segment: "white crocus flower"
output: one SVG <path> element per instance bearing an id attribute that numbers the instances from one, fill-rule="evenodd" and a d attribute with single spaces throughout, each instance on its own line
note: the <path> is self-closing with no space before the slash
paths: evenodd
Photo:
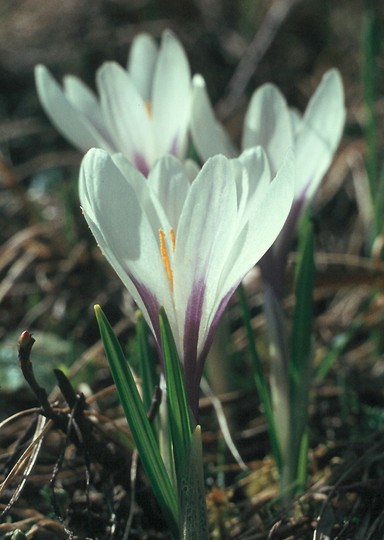
<path id="1" fill-rule="evenodd" d="M 145 175 L 160 156 L 170 153 L 180 158 L 185 158 L 190 112 L 191 90 L 191 76 L 188 61 L 180 43 L 170 31 L 164 31 L 160 48 L 148 34 L 140 34 L 134 39 L 129 57 L 127 70 L 114 62 L 105 62 L 97 72 L 96 81 L 99 100 L 87 86 L 74 76 L 65 76 L 62 88 L 58 85 L 44 65 L 38 65 L 35 70 L 36 86 L 41 104 L 55 126 L 71 143 L 84 152 L 93 147 L 99 147 L 111 152 L 121 152 Z"/>
<path id="2" fill-rule="evenodd" d="M 268 83 L 256 90 L 252 97 L 245 117 L 242 142 L 242 150 L 261 144 L 267 154 L 272 175 L 276 173 L 288 148 L 293 146 L 296 158 L 295 193 L 290 215 L 277 241 L 268 255 L 274 257 L 263 276 L 269 280 L 273 279 L 276 287 L 280 288 L 287 255 L 300 216 L 304 208 L 313 198 L 323 177 L 330 165 L 341 137 L 345 120 L 344 96 L 342 82 L 339 72 L 335 69 L 330 69 L 325 75 L 308 104 L 303 116 L 288 106 L 284 97 L 276 86 Z M 238 152 L 231 142 L 223 127 L 216 120 L 208 97 L 203 78 L 197 74 L 193 80 L 193 90 L 191 124 L 191 131 L 194 144 L 203 161 L 220 151 L 228 156 L 236 156 Z M 272 275 L 277 273 L 280 274 L 275 281 Z"/>
<path id="3" fill-rule="evenodd" d="M 286 100 L 277 87 L 269 83 L 263 85 L 254 92 L 245 116 L 242 143 L 242 150 L 258 145 L 265 149 L 270 163 L 272 173 L 276 172 L 288 147 L 294 147 L 296 160 L 295 199 L 303 195 L 307 200 L 312 197 L 330 164 L 341 137 L 345 119 L 344 93 L 340 73 L 334 68 L 327 72 L 310 100 L 303 116 L 293 109 L 288 107 Z M 193 78 L 193 99 L 191 121 L 191 130 L 194 144 L 200 157 L 204 161 L 217 153 L 223 153 L 228 156 L 236 156 L 238 152 L 231 142 L 223 127 L 216 121 L 206 89 L 204 80 L 199 74 Z"/>
<path id="4" fill-rule="evenodd" d="M 220 317 L 231 296 L 244 276 L 271 246 L 283 226 L 290 209 L 293 197 L 294 160 L 292 151 L 288 152 L 276 176 L 272 181 L 268 162 L 262 149 L 258 147 L 246 151 L 238 159 L 230 160 L 221 155 L 209 159 L 191 183 L 183 163 L 172 156 L 166 156 L 157 161 L 144 183 L 142 174 L 121 155 L 110 156 L 105 150 L 93 149 L 84 157 L 80 174 L 80 199 L 85 217 L 101 249 L 141 309 L 158 343 L 160 339 L 158 318 L 159 308 L 163 306 L 168 317 L 184 370 L 187 391 L 193 413 L 197 412 L 199 383 L 205 358 Z"/>

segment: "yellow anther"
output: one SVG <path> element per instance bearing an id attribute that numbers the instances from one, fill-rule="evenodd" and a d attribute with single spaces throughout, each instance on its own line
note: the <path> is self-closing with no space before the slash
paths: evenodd
<path id="1" fill-rule="evenodd" d="M 173 290 L 173 274 L 170 261 L 168 252 L 165 232 L 161 229 L 159 229 L 160 248 L 160 252 L 162 260 L 166 273 L 170 286 L 171 290 Z M 173 229 L 171 229 L 170 233 L 172 245 L 172 249 L 174 250 L 174 237 L 175 237 Z"/>
<path id="2" fill-rule="evenodd" d="M 147 100 L 145 103 L 146 110 L 149 117 L 151 118 L 152 116 L 152 106 L 151 101 Z"/>
<path id="3" fill-rule="evenodd" d="M 172 251 L 175 251 L 176 238 L 174 229 L 171 226 L 170 230 L 170 234 L 172 249 Z"/>

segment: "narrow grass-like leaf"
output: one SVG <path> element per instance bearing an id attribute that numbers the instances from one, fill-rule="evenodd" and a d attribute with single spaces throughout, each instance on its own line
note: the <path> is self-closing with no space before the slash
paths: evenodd
<path id="1" fill-rule="evenodd" d="M 303 368 L 306 370 L 311 357 L 312 327 L 313 308 L 312 307 L 312 295 L 314 283 L 314 245 L 312 225 L 308 216 L 304 216 L 301 226 L 298 259 L 298 263 L 295 282 L 295 305 L 291 338 L 291 347 L 290 374 L 293 387 L 295 387 L 299 384 L 303 374 Z"/>
<path id="2" fill-rule="evenodd" d="M 255 382 L 259 397 L 263 406 L 266 418 L 272 451 L 274 457 L 278 468 L 281 472 L 282 462 L 279 440 L 277 436 L 275 423 L 268 384 L 264 375 L 262 363 L 256 348 L 255 338 L 251 322 L 251 314 L 244 289 L 241 284 L 237 290 L 242 316 L 243 322 L 247 337 L 247 342 L 253 369 Z"/>
<path id="3" fill-rule="evenodd" d="M 138 342 L 139 358 L 139 370 L 141 381 L 144 407 L 147 412 L 150 408 L 152 403 L 154 388 L 159 385 L 159 378 L 156 372 L 156 363 L 153 358 L 151 353 L 152 353 L 149 343 L 149 333 L 150 331 L 146 322 L 141 313 L 137 316 L 136 333 Z"/>
<path id="4" fill-rule="evenodd" d="M 206 510 L 201 439 L 201 431 L 199 426 L 193 431 L 192 419 L 185 386 L 182 368 L 168 319 L 163 308 L 159 312 L 161 341 L 165 367 L 168 401 L 168 407 L 178 488 L 181 540 L 209 540 Z"/>
<path id="5" fill-rule="evenodd" d="M 159 312 L 161 342 L 165 367 L 165 372 L 169 405 L 169 412 L 176 471 L 176 476 L 178 476 L 179 467 L 185 462 L 185 457 L 189 451 L 193 430 L 190 409 L 185 388 L 183 372 L 171 329 L 165 312 L 162 307 Z"/>
<path id="6" fill-rule="evenodd" d="M 105 350 L 113 377 L 131 432 L 136 444 L 142 464 L 147 474 L 155 495 L 175 539 L 179 539 L 178 517 L 178 506 L 175 491 L 168 476 L 149 422 L 147 418 L 143 403 L 139 394 L 133 377 L 121 347 L 105 315 L 99 306 L 95 306 L 95 312 Z"/>
<path id="7" fill-rule="evenodd" d="M 382 231 L 383 227 L 384 219 L 384 162 L 381 167 L 380 172 L 377 177 L 378 179 L 375 195 L 373 199 L 374 215 L 374 231 L 375 235 L 380 235 Z"/>
<path id="8" fill-rule="evenodd" d="M 185 456 L 184 462 L 179 471 L 180 522 L 181 540 L 209 540 L 205 492 L 203 472 L 201 433 L 200 426 L 197 426 L 192 436 L 188 450 Z"/>
<path id="9" fill-rule="evenodd" d="M 290 424 L 291 442 L 290 455 L 292 461 L 289 465 L 291 471 L 290 478 L 292 482 L 297 481 L 298 467 L 306 426 L 310 384 L 312 372 L 312 326 L 313 314 L 312 297 L 314 282 L 315 267 L 314 262 L 314 244 L 312 224 L 308 216 L 305 216 L 301 224 L 299 248 L 299 257 L 295 283 L 295 305 L 291 336 L 290 363 L 290 397 L 291 419 Z M 301 473 L 301 482 L 303 482 L 303 467 Z"/>
<path id="10" fill-rule="evenodd" d="M 304 489 L 307 481 L 308 471 L 308 453 L 309 441 L 308 430 L 305 425 L 301 438 L 299 451 L 298 455 L 297 476 L 297 485 L 299 490 Z"/>
<path id="11" fill-rule="evenodd" d="M 340 334 L 336 335 L 332 340 L 320 364 L 317 368 L 313 379 L 324 379 L 328 372 L 350 342 L 357 332 L 363 325 L 363 317 L 359 317 L 355 320 L 354 320 L 346 330 Z"/>

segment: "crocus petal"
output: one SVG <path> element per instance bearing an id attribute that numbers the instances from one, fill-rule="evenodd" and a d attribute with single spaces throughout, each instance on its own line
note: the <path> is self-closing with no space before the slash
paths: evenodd
<path id="1" fill-rule="evenodd" d="M 197 161 L 195 161 L 191 159 L 187 159 L 184 163 L 184 167 L 188 178 L 191 184 L 198 174 L 200 170 L 200 168 L 196 162 Z"/>
<path id="2" fill-rule="evenodd" d="M 231 238 L 236 233 L 232 225 L 236 222 L 237 212 L 237 204 L 236 185 L 232 178 L 233 166 L 224 156 L 217 156 L 207 161 L 198 176 L 192 184 L 186 203 L 180 218 L 176 241 L 175 262 L 178 271 L 175 276 L 174 287 L 175 304 L 187 306 L 192 318 L 186 318 L 184 323 L 183 318 L 187 315 L 180 313 L 180 324 L 188 328 L 189 338 L 184 340 L 184 346 L 183 357 L 190 357 L 191 351 L 200 351 L 204 339 L 204 335 L 207 330 L 205 323 L 211 306 L 215 303 L 215 298 L 221 265 L 232 245 Z M 197 326 L 202 328 L 201 332 L 190 330 Z M 198 342 L 192 340 L 192 335 Z"/>
<path id="3" fill-rule="evenodd" d="M 269 158 L 272 174 L 275 175 L 282 162 L 282 157 L 287 152 L 288 148 L 293 146 L 294 141 L 293 136 L 293 129 L 290 112 L 284 97 L 278 89 L 272 84 L 265 84 L 255 91 L 253 95 L 245 117 L 242 148 L 245 149 L 260 145 L 264 148 Z"/>
<path id="4" fill-rule="evenodd" d="M 213 156 L 221 153 L 229 157 L 235 157 L 237 153 L 222 125 L 216 120 L 215 115 L 210 103 L 206 88 L 204 79 L 199 75 L 195 75 L 193 78 L 191 123 L 190 127 L 194 145 L 201 159 L 204 161 Z"/>
<path id="5" fill-rule="evenodd" d="M 63 84 L 63 91 L 68 100 L 72 103 L 73 107 L 79 110 L 98 133 L 100 138 L 100 142 L 98 145 L 111 152 L 114 152 L 115 148 L 110 136 L 104 124 L 98 100 L 94 94 L 81 80 L 74 76 L 68 75 L 64 77 Z"/>
<path id="6" fill-rule="evenodd" d="M 169 286 L 159 250 L 158 239 L 153 233 L 153 228 L 142 208 L 136 193 L 131 184 L 131 178 L 136 178 L 136 183 L 140 178 L 142 185 L 147 186 L 144 178 L 132 165 L 129 177 L 123 176 L 109 154 L 103 150 L 93 149 L 85 157 L 81 165 L 79 188 L 80 198 L 84 214 L 100 248 L 141 309 L 152 329 L 156 329 L 159 305 L 163 305 L 172 314 L 172 305 L 169 300 Z M 157 298 L 156 292 L 162 293 L 163 297 Z"/>
<path id="7" fill-rule="evenodd" d="M 178 270 L 174 293 L 175 305 L 186 304 L 183 338 L 183 354 L 186 379 L 193 381 L 186 384 L 191 401 L 196 399 L 193 389 L 200 377 L 204 359 L 221 315 L 234 291 L 245 275 L 273 243 L 287 218 L 293 198 L 294 160 L 292 151 L 288 153 L 276 178 L 269 183 L 269 170 L 266 157 L 260 147 L 247 152 L 243 158 L 250 170 L 238 160 L 228 160 L 220 155 L 208 161 L 193 184 L 180 219 L 176 248 L 175 266 Z M 260 191 L 253 184 L 257 183 L 260 178 L 262 185 Z M 196 208 L 202 197 L 205 202 Z M 210 174 L 211 186 L 205 176 Z M 191 261 L 191 253 L 195 253 L 195 259 Z M 192 283 L 190 290 L 186 283 Z M 205 195 L 201 196 L 205 186 Z"/>
<path id="8" fill-rule="evenodd" d="M 277 238 L 285 223 L 289 214 L 293 200 L 295 172 L 295 162 L 293 150 L 289 149 L 285 156 L 276 176 L 264 191 L 264 195 L 261 191 L 251 201 L 247 212 L 247 222 L 239 232 L 229 256 L 223 268 L 221 281 L 219 285 L 223 292 L 229 290 L 238 285 L 243 277 L 266 252 Z M 250 177 L 251 181 L 255 182 L 255 178 Z"/>
<path id="9" fill-rule="evenodd" d="M 255 204 L 257 204 L 257 200 L 261 205 L 271 180 L 271 173 L 268 159 L 265 152 L 262 147 L 258 146 L 246 150 L 240 155 L 238 159 L 248 173 L 247 179 L 248 193 L 246 199 L 246 206 L 245 211 L 239 208 L 239 212 L 242 221 L 238 224 L 240 229 L 248 218 L 249 209 L 254 208 L 252 200 L 255 200 Z"/>
<path id="10" fill-rule="evenodd" d="M 80 110 L 72 104 L 70 100 L 65 96 L 61 88 L 50 74 L 46 67 L 42 65 L 38 65 L 35 69 L 35 81 L 39 99 L 46 113 L 59 132 L 73 144 L 84 152 L 94 146 L 98 146 L 102 144 L 100 136 L 90 122 L 82 115 Z"/>
<path id="11" fill-rule="evenodd" d="M 169 155 L 161 159 L 156 162 L 148 177 L 147 182 L 149 187 L 153 192 L 153 201 L 157 203 L 165 212 L 169 225 L 177 232 L 179 217 L 184 206 L 185 200 L 190 188 L 190 183 L 183 164 L 173 156 Z"/>
<path id="12" fill-rule="evenodd" d="M 151 101 L 151 95 L 153 76 L 158 55 L 158 48 L 156 42 L 150 35 L 143 33 L 135 37 L 132 43 L 129 56 L 127 68 L 133 82 L 145 103 Z"/>
<path id="13" fill-rule="evenodd" d="M 142 182 L 142 177 L 137 175 L 132 175 L 132 164 L 121 154 L 113 154 L 112 159 L 124 176 L 130 179 L 130 183 L 137 196 L 143 211 L 147 217 L 152 227 L 153 235 L 159 239 L 159 228 L 162 228 L 168 235 L 171 228 L 176 231 L 180 213 L 190 184 L 182 163 L 172 156 L 165 156 L 157 161 L 151 170 L 146 181 Z"/>
<path id="14" fill-rule="evenodd" d="M 307 201 L 311 200 L 331 162 L 335 151 L 340 141 L 345 121 L 345 111 L 343 87 L 340 75 L 337 70 L 332 69 L 325 74 L 320 84 L 311 99 L 304 114 L 296 140 L 297 158 L 297 168 L 298 176 L 296 184 L 296 197 L 305 192 L 305 197 Z"/>
<path id="15" fill-rule="evenodd" d="M 185 153 L 187 130 L 190 114 L 191 77 L 188 61 L 183 48 L 172 32 L 166 31 L 163 35 L 153 82 L 152 103 L 153 119 L 158 155 L 170 153 L 180 157 Z"/>
<path id="16" fill-rule="evenodd" d="M 146 105 L 127 72 L 120 66 L 113 62 L 106 62 L 99 70 L 97 74 L 97 84 L 99 92 L 102 113 L 107 127 L 114 139 L 116 147 L 134 164 L 146 175 L 153 159 L 153 135 L 151 127 L 151 122 Z"/>
<path id="17" fill-rule="evenodd" d="M 124 176 L 129 179 L 130 184 L 134 190 L 139 201 L 142 210 L 147 217 L 152 228 L 153 234 L 157 239 L 159 231 L 159 223 L 167 223 L 167 218 L 163 208 L 159 204 L 155 197 L 153 197 L 152 192 L 148 187 L 148 181 L 143 182 L 142 174 L 138 175 L 132 173 L 132 163 L 122 154 L 113 154 L 112 158 L 114 162 Z"/>
<path id="18" fill-rule="evenodd" d="M 200 357 L 209 333 L 207 322 L 216 299 L 217 281 L 219 277 L 222 261 L 231 245 L 231 238 L 235 232 L 231 225 L 236 219 L 237 203 L 236 186 L 231 175 L 234 167 L 224 156 L 217 156 L 208 160 L 192 184 L 182 212 L 176 237 L 176 247 L 174 257 L 174 266 L 176 270 L 174 277 L 174 300 L 177 317 L 178 351 L 183 360 L 187 391 L 192 409 L 196 412 L 198 383 L 201 373 Z"/>

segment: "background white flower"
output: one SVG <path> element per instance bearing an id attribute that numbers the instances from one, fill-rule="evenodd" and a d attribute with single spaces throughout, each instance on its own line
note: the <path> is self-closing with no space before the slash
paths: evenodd
<path id="1" fill-rule="evenodd" d="M 105 62 L 98 71 L 96 77 L 99 100 L 87 86 L 74 76 L 65 76 L 62 88 L 58 85 L 44 65 L 38 65 L 35 69 L 36 87 L 41 104 L 55 126 L 70 142 L 84 152 L 93 147 L 99 147 L 111 152 L 122 152 L 145 176 L 158 157 L 168 153 L 184 158 L 186 150 L 190 112 L 191 90 L 191 76 L 188 61 L 182 46 L 175 36 L 169 31 L 164 31 L 160 48 L 148 34 L 139 34 L 133 41 L 126 70 L 114 62 Z"/>
<path id="2" fill-rule="evenodd" d="M 288 218 L 278 238 L 261 263 L 262 276 L 273 286 L 279 297 L 282 293 L 283 279 L 285 271 L 286 260 L 300 216 L 315 194 L 324 175 L 329 167 L 341 138 L 345 120 L 344 92 L 340 75 L 336 69 L 330 69 L 325 75 L 308 104 L 303 116 L 293 109 L 289 108 L 285 99 L 277 87 L 271 84 L 264 84 L 254 92 L 245 116 L 242 141 L 243 150 L 260 144 L 267 154 L 272 175 L 276 173 L 288 148 L 293 146 L 296 158 L 295 188 L 294 201 Z M 196 75 L 193 80 L 193 90 L 191 124 L 192 139 L 199 155 L 204 161 L 219 151 L 234 157 L 238 152 L 230 140 L 224 129 L 216 120 L 206 91 L 204 79 L 200 75 Z"/>
<path id="3" fill-rule="evenodd" d="M 288 107 L 286 100 L 277 87 L 269 83 L 263 85 L 254 92 L 245 116 L 242 143 L 242 150 L 258 145 L 262 146 L 267 154 L 272 172 L 276 172 L 288 148 L 293 146 L 296 157 L 295 198 L 304 193 L 307 200 L 312 197 L 331 162 L 335 151 L 340 141 L 345 121 L 344 95 L 341 77 L 337 69 L 332 69 L 327 72 L 310 100 L 303 116 L 293 109 Z M 193 78 L 193 98 L 191 122 L 191 130 L 194 144 L 201 159 L 205 160 L 217 153 L 223 153 L 228 156 L 236 156 L 238 152 L 230 140 L 223 127 L 216 121 L 206 89 L 204 80 L 199 74 Z"/>

